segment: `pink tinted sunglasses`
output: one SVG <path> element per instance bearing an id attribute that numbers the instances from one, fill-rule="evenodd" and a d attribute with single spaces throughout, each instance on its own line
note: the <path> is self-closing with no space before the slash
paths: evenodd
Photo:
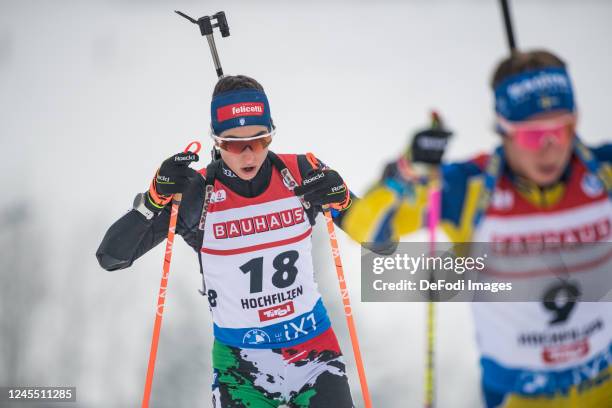
<path id="1" fill-rule="evenodd" d="M 570 141 L 572 136 L 572 125 L 576 123 L 576 118 L 575 114 L 567 114 L 558 117 L 545 119 L 521 122 L 510 122 L 502 117 L 498 117 L 498 124 L 501 130 L 507 135 L 513 138 L 518 145 L 529 150 L 538 150 L 550 144 L 557 144 L 565 147 Z"/>

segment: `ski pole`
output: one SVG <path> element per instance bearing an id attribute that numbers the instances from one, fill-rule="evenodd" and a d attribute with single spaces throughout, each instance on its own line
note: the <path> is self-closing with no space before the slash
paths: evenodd
<path id="1" fill-rule="evenodd" d="M 435 355 L 436 330 L 435 323 L 435 304 L 430 296 L 427 304 L 426 327 L 426 359 L 425 382 L 425 408 L 433 408 L 435 401 L 435 363 L 434 359 Z M 441 193 L 439 183 L 439 177 L 437 169 L 431 172 L 429 185 L 428 198 L 429 207 L 428 212 L 429 248 L 430 255 L 434 255 L 436 248 L 436 231 L 440 218 Z"/>
<path id="2" fill-rule="evenodd" d="M 173 195 L 167 240 L 163 266 L 163 271 L 159 289 L 155 320 L 150 349 L 149 359 L 145 383 L 144 393 L 142 403 L 142 408 L 148 408 L 149 404 L 152 385 L 159 339 L 165 303 L 173 246 L 174 239 L 179 208 L 182 198 L 182 194 L 178 193 Z M 193 153 L 197 154 L 201 148 L 201 144 L 195 140 L 189 144 L 184 151 L 185 153 L 190 152 L 190 148 L 195 144 L 195 150 Z"/>
<path id="3" fill-rule="evenodd" d="M 436 310 L 432 291 L 430 291 L 427 304 L 426 325 L 426 359 L 424 385 L 424 408 L 432 408 L 435 406 L 435 357 L 436 333 Z M 433 166 L 429 169 L 428 192 L 428 201 L 427 221 L 429 237 L 429 255 L 434 257 L 436 249 L 436 232 L 440 221 L 441 207 L 440 171 L 438 166 Z M 440 116 L 435 110 L 431 112 L 431 128 L 436 129 L 443 130 L 444 127 Z M 430 275 L 429 279 L 433 281 L 433 271 L 430 271 Z"/>
<path id="4" fill-rule="evenodd" d="M 323 212 L 326 223 L 333 257 L 341 293 L 344 309 L 357 368 L 362 394 L 366 408 L 371 408 L 372 406 L 370 395 L 366 379 L 365 371 L 360 349 L 357 332 L 353 316 L 349 294 L 346 282 L 334 225 L 332 217 L 328 206 L 323 206 Z M 308 153 L 306 157 L 314 168 L 319 168 L 319 162 L 313 154 Z"/>

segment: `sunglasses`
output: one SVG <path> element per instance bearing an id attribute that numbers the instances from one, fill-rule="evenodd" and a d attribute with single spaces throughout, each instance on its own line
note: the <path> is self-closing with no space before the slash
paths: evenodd
<path id="1" fill-rule="evenodd" d="M 525 149 L 535 151 L 552 144 L 556 144 L 562 146 L 567 146 L 571 141 L 573 134 L 573 129 L 576 122 L 576 116 L 572 113 L 555 118 L 523 122 L 510 122 L 501 117 L 498 117 L 498 125 L 502 132 L 512 138 L 521 147 Z"/>
<path id="2" fill-rule="evenodd" d="M 273 129 L 271 132 L 259 134 L 249 137 L 239 137 L 231 136 L 221 137 L 216 135 L 211 132 L 210 136 L 211 136 L 219 148 L 228 152 L 238 154 L 243 152 L 246 148 L 250 148 L 254 152 L 260 152 L 269 146 L 276 131 Z"/>

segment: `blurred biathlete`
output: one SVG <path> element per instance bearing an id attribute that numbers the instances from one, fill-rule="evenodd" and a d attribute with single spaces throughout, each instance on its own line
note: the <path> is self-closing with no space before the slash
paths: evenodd
<path id="1" fill-rule="evenodd" d="M 441 227 L 453 242 L 493 242 L 509 249 L 558 248 L 583 243 L 611 241 L 612 207 L 610 196 L 612 184 L 612 144 L 590 149 L 581 143 L 575 132 L 577 116 L 571 82 L 564 62 L 548 51 L 532 51 L 513 54 L 497 67 L 492 83 L 495 94 L 498 132 L 502 137 L 502 145 L 490 154 L 481 155 L 469 161 L 441 165 Z M 487 407 L 612 407 L 612 385 L 610 365 L 612 361 L 612 307 L 610 303 L 554 301 L 544 296 L 541 302 L 473 303 L 473 312 L 481 356 L 482 386 Z M 427 208 L 427 175 L 422 170 L 425 164 L 439 166 L 450 133 L 439 127 L 416 134 L 407 153 L 388 166 L 382 179 L 344 216 L 345 231 L 360 242 L 390 242 L 421 228 Z M 502 265 L 514 278 L 541 279 L 537 274 L 526 274 L 517 267 L 521 254 L 511 253 Z M 586 265 L 612 270 L 612 260 L 609 254 Z M 569 300 L 580 299 L 580 289 L 564 287 Z M 579 279 L 585 274 L 573 274 L 570 264 L 566 270 L 553 272 Z"/>
<path id="2" fill-rule="evenodd" d="M 129 267 L 139 257 L 165 239 L 169 224 L 172 194 L 183 193 L 176 230 L 198 254 L 204 287 L 202 293 L 207 295 L 214 322 L 213 369 L 213 407 L 276 407 L 283 404 L 293 407 L 353 407 L 342 354 L 314 278 L 311 235 L 316 216 L 324 205 L 330 205 L 335 224 L 341 227 L 344 213 L 354 199 L 338 172 L 327 168 L 314 167 L 306 155 L 289 154 L 277 155 L 268 150 L 275 130 L 270 114 L 270 107 L 262 86 L 254 79 L 244 76 L 226 76 L 219 80 L 214 90 L 211 106 L 212 134 L 217 149 L 216 160 L 198 172 L 188 166 L 199 158 L 194 153 L 179 153 L 163 162 L 146 193 L 137 195 L 133 209 L 113 224 L 107 232 L 97 252 L 100 265 L 110 271 Z"/>

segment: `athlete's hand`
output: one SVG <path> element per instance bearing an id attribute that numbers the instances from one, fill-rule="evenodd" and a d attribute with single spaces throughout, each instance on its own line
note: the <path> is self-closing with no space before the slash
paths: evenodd
<path id="1" fill-rule="evenodd" d="M 414 163 L 421 163 L 433 165 L 440 165 L 449 139 L 452 134 L 452 132 L 439 128 L 433 128 L 432 128 L 421 131 L 415 134 L 412 140 L 408 159 Z"/>
<path id="2" fill-rule="evenodd" d="M 188 178 L 193 176 L 196 171 L 189 167 L 190 164 L 199 160 L 199 156 L 194 153 L 189 152 L 185 153 L 178 153 L 167 159 L 161 165 L 151 183 L 148 194 L 151 201 L 160 209 L 170 202 L 173 194 L 182 193 L 188 183 Z"/>
<path id="3" fill-rule="evenodd" d="M 350 194 L 348 189 L 341 176 L 335 170 L 329 169 L 312 169 L 303 180 L 301 185 L 295 188 L 294 193 L 299 196 L 303 196 L 305 200 L 313 205 L 328 205 L 333 208 L 340 210 L 347 208 L 350 202 Z"/>
<path id="4" fill-rule="evenodd" d="M 429 178 L 439 165 L 440 165 L 449 140 L 453 133 L 445 128 L 440 117 L 436 112 L 432 112 L 431 117 L 431 123 L 429 127 L 416 133 L 413 137 L 409 146 L 404 153 L 395 161 L 387 165 L 382 175 L 382 181 L 392 178 L 396 178 L 405 183 L 420 182 Z"/>

